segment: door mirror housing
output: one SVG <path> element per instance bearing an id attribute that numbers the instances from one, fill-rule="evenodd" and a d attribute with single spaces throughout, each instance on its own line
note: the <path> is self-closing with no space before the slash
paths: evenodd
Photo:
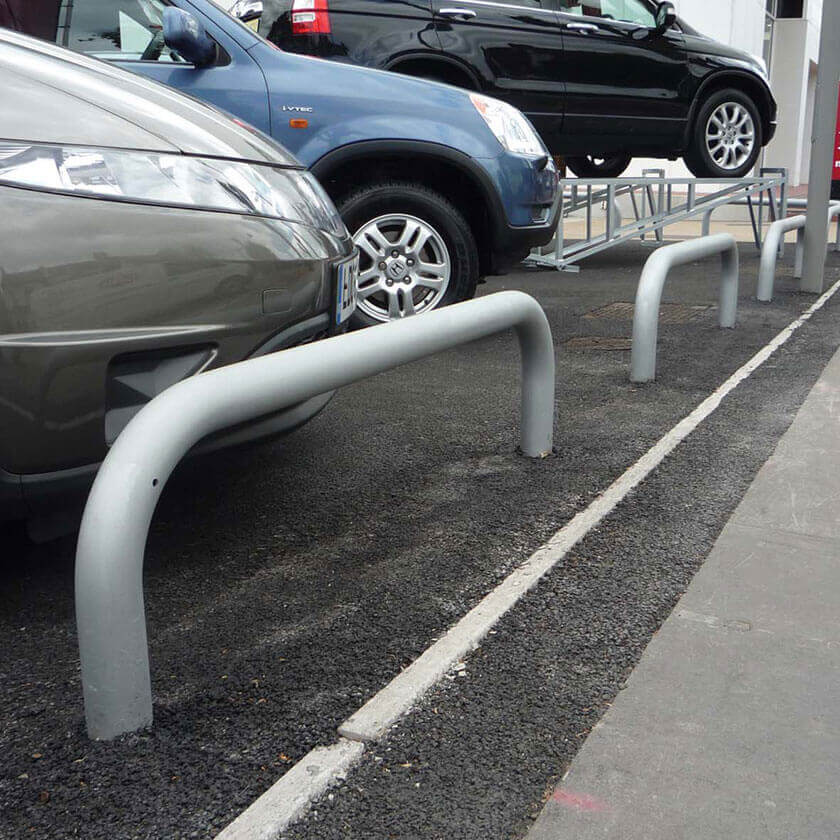
<path id="1" fill-rule="evenodd" d="M 192 14 L 176 7 L 168 6 L 164 9 L 163 18 L 163 32 L 165 45 L 176 52 L 186 61 L 198 67 L 206 66 L 214 62 L 216 58 L 216 44 L 207 33 L 201 22 Z"/>
<path id="2" fill-rule="evenodd" d="M 263 0 L 237 0 L 229 10 L 229 14 L 238 19 L 256 31 L 258 31 L 259 23 L 264 10 Z"/>
<path id="3" fill-rule="evenodd" d="M 655 19 L 656 25 L 654 31 L 657 34 L 662 34 L 668 30 L 676 21 L 676 12 L 673 3 L 668 0 L 664 2 L 660 2 L 657 8 Z"/>

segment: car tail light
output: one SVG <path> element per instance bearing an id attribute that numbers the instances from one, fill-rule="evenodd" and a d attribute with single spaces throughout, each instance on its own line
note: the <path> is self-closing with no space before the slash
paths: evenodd
<path id="1" fill-rule="evenodd" d="M 293 0 L 291 15 L 292 35 L 329 34 L 331 30 L 328 8 L 328 0 Z"/>

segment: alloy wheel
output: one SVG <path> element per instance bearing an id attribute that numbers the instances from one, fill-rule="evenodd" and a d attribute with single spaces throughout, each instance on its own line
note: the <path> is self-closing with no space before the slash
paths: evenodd
<path id="1" fill-rule="evenodd" d="M 416 314 L 436 308 L 441 302 L 448 288 L 452 266 L 449 251 L 440 233 L 430 224 L 414 216 L 403 214 L 387 214 L 370 220 L 357 231 L 353 238 L 360 251 L 360 271 L 358 283 L 357 307 L 370 317 L 383 322 Z"/>
<path id="2" fill-rule="evenodd" d="M 756 132 L 753 117 L 745 106 L 737 102 L 725 102 L 717 107 L 710 116 L 706 128 L 706 144 L 708 153 L 712 161 L 722 170 L 731 171 L 737 170 L 747 162 L 755 148 Z"/>

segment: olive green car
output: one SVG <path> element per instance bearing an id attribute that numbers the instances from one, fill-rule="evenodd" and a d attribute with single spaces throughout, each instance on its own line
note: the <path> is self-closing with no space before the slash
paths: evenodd
<path id="1" fill-rule="evenodd" d="M 300 344 L 342 330 L 353 308 L 357 256 L 343 223 L 316 181 L 284 149 L 265 136 L 182 94 L 104 63 L 0 29 L 0 379 L 0 519 L 27 518 L 51 506 L 73 488 L 88 484 L 107 449 L 137 410 L 163 389 L 197 372 Z M 209 443 L 215 446 L 287 431 L 312 417 L 330 399 L 328 394 Z"/>

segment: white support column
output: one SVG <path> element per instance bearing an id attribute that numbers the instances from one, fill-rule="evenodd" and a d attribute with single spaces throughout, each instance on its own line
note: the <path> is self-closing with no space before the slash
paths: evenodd
<path id="1" fill-rule="evenodd" d="M 804 268 L 800 291 L 821 294 L 824 287 L 824 273 L 828 235 L 827 223 L 833 161 L 838 92 L 840 80 L 840 50 L 837 46 L 840 41 L 840 2 L 836 0 L 826 0 L 823 5 L 820 51 L 815 107 L 809 182 L 808 210 L 804 241 L 805 253 Z"/>

